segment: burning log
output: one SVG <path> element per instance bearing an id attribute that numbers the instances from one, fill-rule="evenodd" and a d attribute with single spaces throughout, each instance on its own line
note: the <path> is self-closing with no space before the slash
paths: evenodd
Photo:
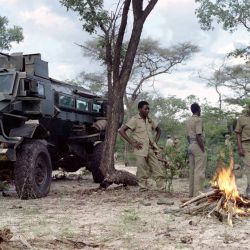
<path id="1" fill-rule="evenodd" d="M 181 207 L 184 207 L 190 204 L 200 200 L 204 198 L 207 198 L 212 195 L 216 193 L 216 190 L 213 190 L 207 193 L 205 193 L 193 198 L 181 205 Z"/>
<path id="2" fill-rule="evenodd" d="M 209 216 L 214 215 L 221 221 L 228 220 L 229 225 L 233 226 L 233 218 L 241 216 L 250 216 L 250 200 L 244 197 L 238 193 L 237 187 L 234 176 L 233 169 L 234 162 L 232 156 L 230 162 L 230 167 L 221 166 L 218 170 L 215 176 L 211 182 L 212 184 L 212 190 L 206 193 L 203 193 L 193 198 L 181 205 L 181 208 L 183 208 L 185 213 L 193 215 L 201 214 Z"/>

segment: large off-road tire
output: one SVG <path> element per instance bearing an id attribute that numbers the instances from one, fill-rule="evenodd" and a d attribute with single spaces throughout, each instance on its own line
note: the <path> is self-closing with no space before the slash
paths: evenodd
<path id="1" fill-rule="evenodd" d="M 21 147 L 17 152 L 17 159 L 14 165 L 14 173 L 16 190 L 18 195 L 22 199 L 32 199 L 44 197 L 49 193 L 50 185 L 51 184 L 52 168 L 51 159 L 48 151 L 46 146 L 40 142 L 36 141 L 32 142 L 24 143 Z"/>
<path id="2" fill-rule="evenodd" d="M 102 152 L 104 144 L 105 143 L 100 143 L 94 146 L 92 157 L 91 160 L 91 169 L 90 169 L 92 173 L 93 179 L 95 183 L 101 183 L 104 179 L 104 177 L 100 169 L 100 167 L 102 156 Z"/>

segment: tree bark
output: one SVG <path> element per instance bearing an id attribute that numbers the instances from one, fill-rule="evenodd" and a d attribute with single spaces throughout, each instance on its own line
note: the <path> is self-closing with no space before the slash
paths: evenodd
<path id="1" fill-rule="evenodd" d="M 137 180 L 136 176 L 130 173 L 123 171 L 116 170 L 114 164 L 114 157 L 109 157 L 114 155 L 116 139 L 119 123 L 120 114 L 119 113 L 120 108 L 123 103 L 122 98 L 119 98 L 119 95 L 113 95 L 118 97 L 112 98 L 109 102 L 107 116 L 108 121 L 109 121 L 105 135 L 105 140 L 102 158 L 101 170 L 104 176 L 105 176 L 104 183 L 113 184 L 111 183 L 120 184 L 133 185 L 137 185 Z M 107 184 L 103 184 L 103 186 L 107 186 Z M 115 90 L 114 93 L 118 93 Z"/>
<path id="2" fill-rule="evenodd" d="M 132 0 L 134 19 L 133 28 L 126 52 L 125 58 L 122 65 L 120 65 L 120 58 L 124 36 L 127 24 L 127 20 L 130 6 L 131 6 L 131 0 L 124 0 L 124 8 L 122 13 L 121 24 L 118 34 L 117 40 L 115 44 L 114 56 L 113 59 L 109 49 L 112 42 L 110 40 L 106 47 L 106 53 L 109 57 L 106 58 L 110 80 L 111 81 L 111 74 L 110 70 L 112 70 L 113 76 L 113 82 L 108 82 L 108 98 L 109 96 L 107 115 L 108 124 L 105 135 L 104 147 L 102 157 L 102 162 L 100 168 L 105 177 L 101 186 L 105 187 L 113 183 L 129 185 L 137 185 L 137 180 L 136 176 L 127 172 L 116 170 L 114 166 L 114 153 L 117 134 L 119 123 L 120 114 L 123 107 L 123 98 L 126 88 L 132 69 L 136 53 L 140 39 L 144 23 L 147 17 L 157 2 L 159 0 L 150 0 L 144 11 L 143 10 L 143 0 Z"/>

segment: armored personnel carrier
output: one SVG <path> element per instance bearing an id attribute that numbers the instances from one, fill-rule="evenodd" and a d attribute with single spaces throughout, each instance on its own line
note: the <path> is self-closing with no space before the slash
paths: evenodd
<path id="1" fill-rule="evenodd" d="M 82 87 L 75 86 L 50 78 L 48 72 L 48 63 L 42 60 L 40 54 L 32 54 L 24 55 L 20 53 L 10 54 L 12 55 L 0 53 L 0 173 L 10 173 L 6 176 L 13 178 L 18 196 L 22 199 L 37 198 L 46 196 L 49 192 L 51 181 L 52 171 L 60 167 L 66 171 L 75 171 L 84 166 L 86 166 L 92 173 L 95 182 L 100 182 L 104 179 L 99 168 L 106 125 L 106 101 Z M 5 178 L 6 174 L 0 174 L 0 178 Z"/>

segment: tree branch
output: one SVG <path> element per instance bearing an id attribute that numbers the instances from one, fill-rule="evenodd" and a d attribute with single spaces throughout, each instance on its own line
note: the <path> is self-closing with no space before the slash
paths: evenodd
<path id="1" fill-rule="evenodd" d="M 147 6 L 143 12 L 143 19 L 145 20 L 149 14 L 150 14 L 152 10 L 155 6 L 158 1 L 159 0 L 150 0 L 150 1 Z"/>
<path id="2" fill-rule="evenodd" d="M 101 21 L 97 16 L 95 9 L 91 1 L 92 0 L 86 0 L 90 8 L 92 15 L 96 18 L 99 25 L 102 31 L 106 34 L 107 32 L 107 30 L 104 25 Z"/>
<path id="3" fill-rule="evenodd" d="M 113 71 L 114 83 L 118 81 L 120 64 L 121 53 L 124 36 L 127 24 L 128 15 L 129 9 L 131 2 L 131 0 L 125 0 L 123 10 L 121 22 L 119 30 L 118 35 L 115 46 L 114 52 L 114 56 Z"/>

